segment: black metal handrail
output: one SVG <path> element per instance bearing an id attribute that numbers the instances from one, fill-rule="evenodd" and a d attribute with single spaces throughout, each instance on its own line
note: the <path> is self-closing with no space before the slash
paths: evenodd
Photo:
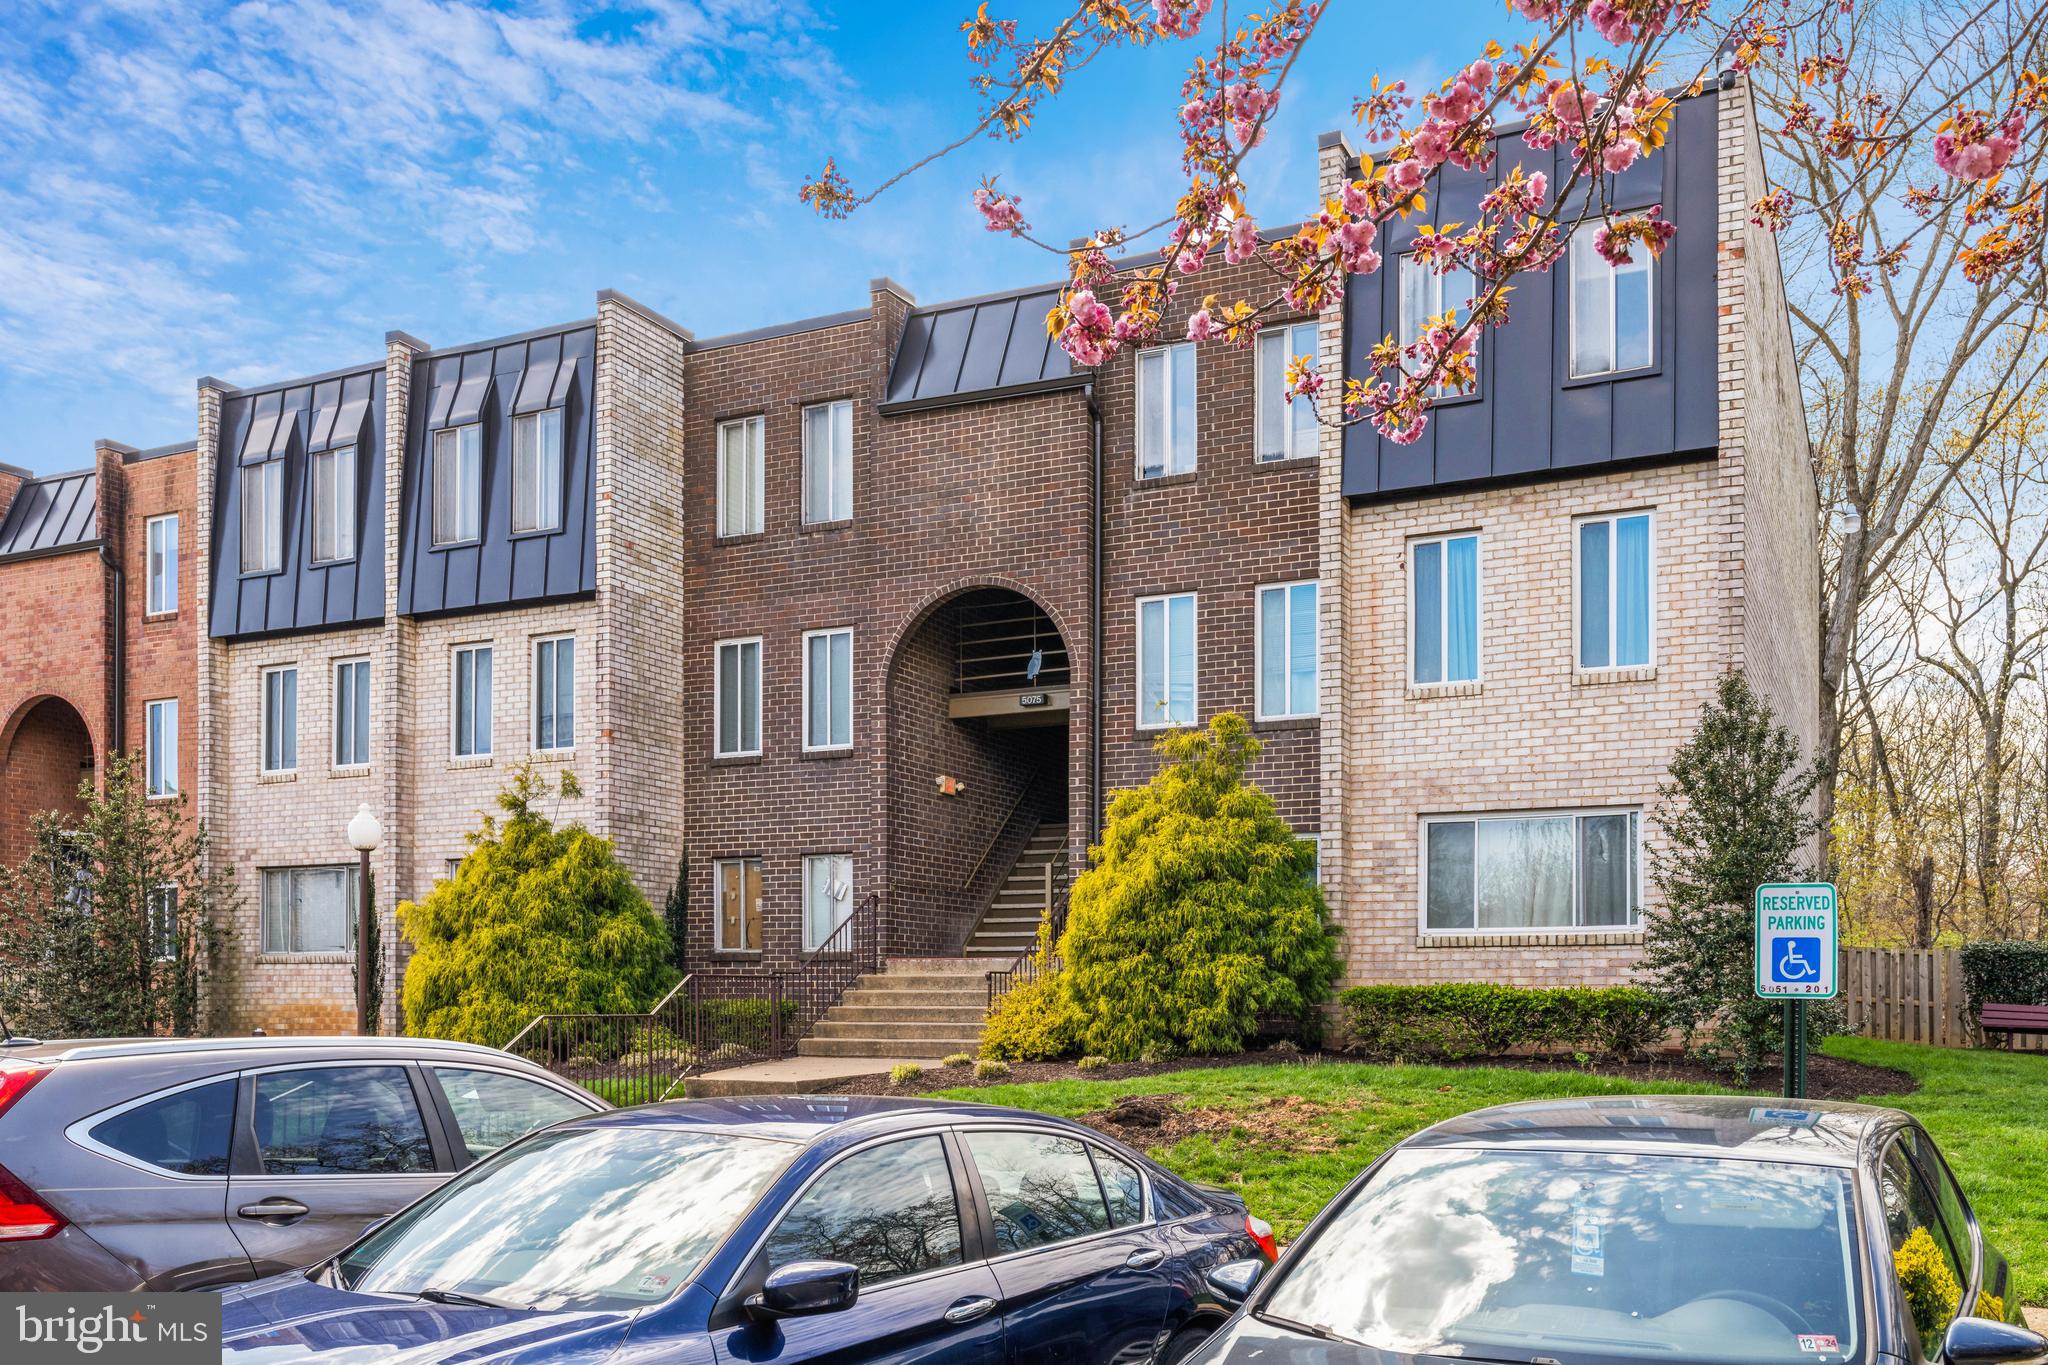
<path id="1" fill-rule="evenodd" d="M 1056 948 L 1064 931 L 1069 905 L 1069 888 L 1067 884 L 1068 856 L 1064 846 L 1047 859 L 1045 867 L 1045 901 L 1034 947 L 1012 961 L 1010 966 L 987 972 L 987 1009 L 992 1012 L 998 1001 L 1014 987 L 1032 982 L 1059 969 L 1061 962 Z"/>
<path id="2" fill-rule="evenodd" d="M 795 1002 L 794 1038 L 806 1035 L 858 977 L 879 971 L 882 963 L 880 901 L 879 891 L 871 891 L 820 945 L 803 955 L 793 967 L 776 971 L 778 998 Z"/>
<path id="3" fill-rule="evenodd" d="M 1040 787 L 1041 778 L 1035 774 L 1024 786 L 990 837 L 970 871 L 962 880 L 960 889 L 964 892 L 972 887 L 989 859 L 1013 827 L 1020 811 Z"/>

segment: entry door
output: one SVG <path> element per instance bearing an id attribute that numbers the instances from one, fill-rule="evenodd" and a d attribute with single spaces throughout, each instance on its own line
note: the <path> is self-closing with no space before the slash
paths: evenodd
<path id="1" fill-rule="evenodd" d="M 294 1067 L 245 1074 L 235 1167 L 228 1181 L 227 1217 L 259 1276 L 316 1263 L 354 1240 L 365 1228 L 430 1191 L 448 1177 L 429 1137 L 416 1076 L 410 1065 L 347 1065 Z"/>

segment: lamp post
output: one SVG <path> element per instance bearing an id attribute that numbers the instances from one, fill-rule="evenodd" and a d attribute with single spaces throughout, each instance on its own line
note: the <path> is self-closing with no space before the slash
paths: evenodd
<path id="1" fill-rule="evenodd" d="M 356 932 L 356 973 L 357 1035 L 368 1036 L 371 1032 L 370 1008 L 371 978 L 374 966 L 369 946 L 373 938 L 370 856 L 380 843 L 383 831 L 380 823 L 368 803 L 362 803 L 347 827 L 348 840 L 360 855 L 358 908 Z"/>

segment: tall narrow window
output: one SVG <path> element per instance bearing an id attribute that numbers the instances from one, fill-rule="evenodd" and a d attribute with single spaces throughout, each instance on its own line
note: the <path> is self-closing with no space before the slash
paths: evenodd
<path id="1" fill-rule="evenodd" d="M 487 645 L 457 648 L 453 653 L 452 708 L 453 752 L 456 757 L 486 756 L 493 752 L 493 692 L 492 679 L 493 649 Z"/>
<path id="2" fill-rule="evenodd" d="M 758 534 L 764 529 L 764 418 L 756 416 L 720 424 L 718 431 L 717 499 L 717 535 L 724 537 Z"/>
<path id="3" fill-rule="evenodd" d="M 804 685 L 806 721 L 804 746 L 808 751 L 851 747 L 852 677 L 852 632 L 849 628 L 809 632 L 805 636 L 806 665 Z"/>
<path id="4" fill-rule="evenodd" d="M 714 881 L 717 900 L 714 947 L 717 951 L 759 953 L 762 949 L 761 901 L 762 897 L 762 862 L 758 859 L 724 859 L 714 861 Z"/>
<path id="5" fill-rule="evenodd" d="M 853 515 L 852 473 L 852 402 L 844 400 L 804 408 L 803 421 L 803 521 L 810 524 L 849 520 Z"/>
<path id="6" fill-rule="evenodd" d="M 1586 519 L 1578 523 L 1578 665 L 1581 670 L 1646 667 L 1653 661 L 1653 565 L 1651 513 L 1639 513 Z"/>
<path id="7" fill-rule="evenodd" d="M 296 771 L 297 695 L 297 671 L 295 667 L 279 667 L 266 670 L 263 675 L 262 769 L 266 774 Z"/>
<path id="8" fill-rule="evenodd" d="M 1257 667 L 1256 712 L 1260 719 L 1309 717 L 1318 713 L 1318 585 L 1312 581 L 1258 588 L 1257 595 Z"/>
<path id="9" fill-rule="evenodd" d="M 513 430 L 512 532 L 525 533 L 558 530 L 562 523 L 563 418 L 562 409 L 549 409 L 516 417 Z"/>
<path id="10" fill-rule="evenodd" d="M 1476 292 L 1471 271 L 1460 267 L 1439 275 L 1433 263 L 1424 262 L 1411 254 L 1400 257 L 1400 334 L 1396 340 L 1405 347 L 1420 337 L 1429 319 L 1449 312 L 1462 321 Z M 1442 396 L 1458 392 L 1454 387 L 1439 382 L 1430 389 L 1433 395 Z M 1411 373 L 1420 373 L 1421 362 L 1404 359 L 1404 369 Z M 1477 358 L 1477 334 L 1473 336 L 1475 365 Z"/>
<path id="11" fill-rule="evenodd" d="M 356 498 L 355 447 L 351 445 L 314 453 L 309 461 L 312 488 L 313 558 L 316 563 L 346 560 L 354 557 L 356 537 Z"/>
<path id="12" fill-rule="evenodd" d="M 482 428 L 478 422 L 437 431 L 434 437 L 432 481 L 432 540 L 435 545 L 457 544 L 480 538 L 481 510 Z"/>
<path id="13" fill-rule="evenodd" d="M 1478 680 L 1479 674 L 1479 602 L 1478 535 L 1468 534 L 1412 542 L 1410 546 L 1411 576 L 1410 613 L 1412 630 L 1411 681 L 1420 686 Z"/>
<path id="14" fill-rule="evenodd" d="M 158 961 L 175 961 L 179 958 L 181 937 L 178 919 L 179 890 L 175 883 L 164 882 L 157 885 L 148 892 L 145 903 L 152 956 Z"/>
<path id="15" fill-rule="evenodd" d="M 536 642 L 534 661 L 534 747 L 541 751 L 564 751 L 573 749 L 575 742 L 574 713 L 574 637 L 559 637 Z"/>
<path id="16" fill-rule="evenodd" d="M 173 514 L 151 518 L 146 522 L 147 556 L 147 589 L 146 612 L 153 615 L 178 611 L 178 548 L 179 518 Z"/>
<path id="17" fill-rule="evenodd" d="M 1139 668 L 1138 727 L 1145 728 L 1194 724 L 1196 713 L 1196 598 L 1193 593 L 1139 600 L 1138 607 L 1138 658 Z"/>
<path id="18" fill-rule="evenodd" d="M 853 904 L 852 857 L 842 854 L 807 855 L 804 860 L 804 949 L 811 952 L 828 945 L 851 913 Z"/>
<path id="19" fill-rule="evenodd" d="M 1653 361 L 1653 259 L 1646 249 L 1636 246 L 1629 264 L 1614 267 L 1601 257 L 1594 246 L 1594 228 L 1587 227 L 1573 235 L 1570 250 L 1571 300 L 1571 373 L 1576 378 L 1648 367 Z"/>
<path id="20" fill-rule="evenodd" d="M 1257 425 L 1257 457 L 1261 462 L 1315 456 L 1318 452 L 1318 426 L 1314 404 L 1304 399 L 1287 400 L 1287 368 L 1294 358 L 1316 358 L 1316 324 L 1300 323 L 1264 331 L 1258 336 L 1256 391 Z"/>
<path id="21" fill-rule="evenodd" d="M 761 642 L 759 638 L 722 641 L 715 646 L 715 756 L 722 757 L 752 756 L 761 753 L 760 713 L 761 703 Z"/>
<path id="22" fill-rule="evenodd" d="M 283 555 L 282 460 L 272 460 L 241 467 L 241 571 L 246 574 L 276 572 L 282 568 Z"/>
<path id="23" fill-rule="evenodd" d="M 164 699 L 146 703 L 146 732 L 145 745 L 146 790 L 149 797 L 166 797 L 175 795 L 178 790 L 178 703 L 176 699 Z"/>
<path id="24" fill-rule="evenodd" d="M 1194 344 L 1186 343 L 1140 351 L 1137 359 L 1138 478 L 1145 479 L 1190 472 L 1196 468 L 1196 360 Z"/>
<path id="25" fill-rule="evenodd" d="M 369 745 L 370 693 L 370 660 L 365 659 L 339 660 L 335 667 L 334 735 L 334 766 L 339 767 L 363 767 L 371 762 Z"/>

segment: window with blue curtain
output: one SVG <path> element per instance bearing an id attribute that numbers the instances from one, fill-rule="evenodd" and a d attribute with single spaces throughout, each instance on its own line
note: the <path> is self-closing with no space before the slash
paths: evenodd
<path id="1" fill-rule="evenodd" d="M 1196 680 L 1195 600 L 1194 594 L 1140 600 L 1139 605 L 1139 726 L 1146 727 L 1194 724 Z"/>
<path id="2" fill-rule="evenodd" d="M 1411 550 L 1412 681 L 1418 685 L 1476 681 L 1479 676 L 1479 596 L 1478 535 L 1466 534 L 1412 543 Z"/>
<path id="3" fill-rule="evenodd" d="M 1257 714 L 1262 720 L 1313 716 L 1318 712 L 1317 583 L 1305 582 L 1265 587 L 1258 589 L 1258 671 Z"/>
<path id="4" fill-rule="evenodd" d="M 1645 512 L 1585 520 L 1579 525 L 1579 668 L 1588 669 L 1646 667 L 1651 661 L 1652 554 L 1650 513 Z"/>

